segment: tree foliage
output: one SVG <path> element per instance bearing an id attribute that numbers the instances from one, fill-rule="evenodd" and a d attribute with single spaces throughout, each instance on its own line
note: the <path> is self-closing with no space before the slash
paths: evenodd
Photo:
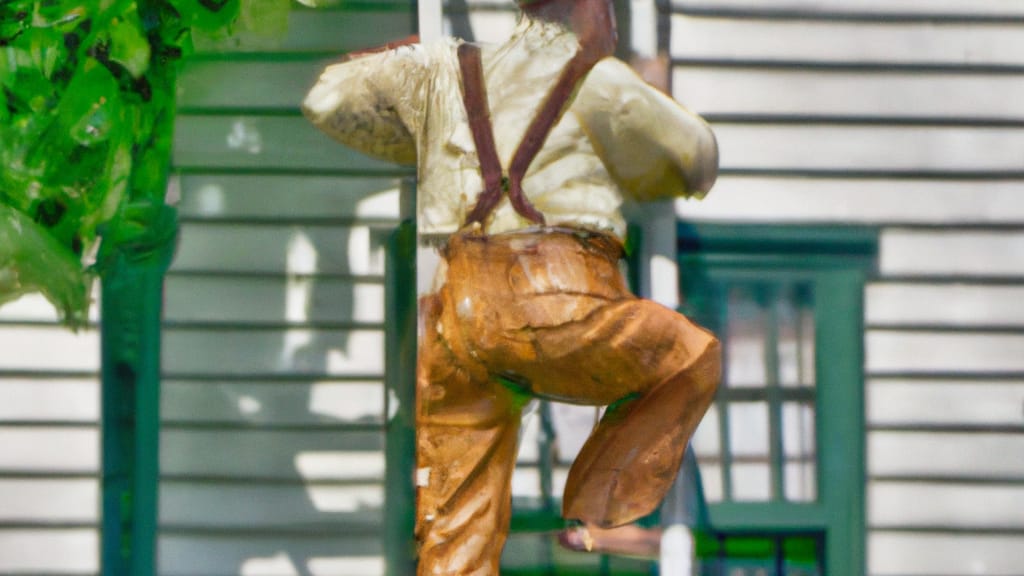
<path id="1" fill-rule="evenodd" d="M 42 291 L 71 326 L 83 322 L 89 305 L 91 280 L 117 258 L 147 259 L 173 239 L 177 228 L 174 210 L 166 206 L 164 197 L 172 143 L 175 68 L 199 38 L 209 46 L 232 36 L 239 26 L 283 29 L 288 0 L 6 0 L 0 6 L 0 305 L 29 292 Z"/>

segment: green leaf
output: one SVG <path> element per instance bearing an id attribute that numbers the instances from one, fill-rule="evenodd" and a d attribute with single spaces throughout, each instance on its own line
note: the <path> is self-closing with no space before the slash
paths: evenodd
<path id="1" fill-rule="evenodd" d="M 0 203 L 0 304 L 17 299 L 24 294 L 32 292 L 41 292 L 56 308 L 65 322 L 74 327 L 82 325 L 86 321 L 90 298 L 91 278 L 83 269 L 79 260 L 76 256 L 53 239 L 46 230 L 19 212 Z"/>
<path id="2" fill-rule="evenodd" d="M 91 2 L 84 0 L 62 0 L 55 2 L 34 2 L 34 9 L 28 10 L 31 14 L 30 25 L 34 28 L 48 28 L 77 23 L 96 12 L 95 1 Z"/>
<path id="3" fill-rule="evenodd" d="M 212 30 L 197 30 L 194 34 L 194 40 L 198 48 L 208 51 L 219 51 L 269 49 L 279 44 L 287 31 L 290 8 L 289 0 L 238 0 L 238 16 L 229 27 Z"/>
<path id="4" fill-rule="evenodd" d="M 74 141 L 83 146 L 94 146 L 99 143 L 106 141 L 122 122 L 123 118 L 119 84 L 110 72 L 101 63 L 89 58 L 74 76 L 60 104 L 60 116 L 62 125 L 68 130 L 68 134 Z"/>
<path id="5" fill-rule="evenodd" d="M 121 18 L 116 18 L 111 21 L 110 33 L 110 59 L 124 66 L 134 78 L 140 78 L 148 69 L 151 55 L 150 46 L 147 38 L 143 35 L 138 17 L 134 12 Z"/>
<path id="6" fill-rule="evenodd" d="M 290 8 L 289 0 L 241 0 L 241 5 L 238 26 L 243 30 L 271 38 L 282 38 L 287 31 Z"/>
<path id="7" fill-rule="evenodd" d="M 92 271 L 102 273 L 113 260 L 145 260 L 167 265 L 177 228 L 174 210 L 164 205 L 174 114 L 174 78 L 176 64 L 191 50 L 194 36 L 225 47 L 264 45 L 278 41 L 285 33 L 289 8 L 287 0 L 7 0 L 0 0 L 0 267 L 0 304 L 30 291 L 41 291 L 71 323 L 82 322 L 88 306 L 90 278 L 81 261 L 101 239 L 98 264 Z"/>
<path id="8" fill-rule="evenodd" d="M 210 32 L 225 30 L 233 23 L 239 14 L 240 4 L 239 0 L 170 0 L 170 4 L 175 7 L 186 24 L 203 31 Z"/>
<path id="9" fill-rule="evenodd" d="M 51 78 L 60 61 L 66 59 L 66 51 L 62 42 L 54 42 L 55 37 L 61 36 L 46 28 L 29 28 L 19 39 L 21 45 L 28 46 L 28 54 L 33 68 L 39 71 L 47 78 Z"/>

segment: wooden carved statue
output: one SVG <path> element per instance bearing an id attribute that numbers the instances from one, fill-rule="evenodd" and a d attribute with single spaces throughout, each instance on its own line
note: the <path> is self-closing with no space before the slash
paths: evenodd
<path id="1" fill-rule="evenodd" d="M 404 43 L 358 54 L 327 68 L 304 102 L 304 111 L 316 126 L 343 143 L 373 156 L 418 166 L 418 232 L 438 245 L 442 258 L 433 293 L 421 298 L 417 396 L 417 533 L 420 574 L 496 575 L 510 520 L 511 488 L 522 406 L 532 397 L 609 407 L 571 467 L 563 500 L 564 518 L 600 527 L 621 526 L 653 511 L 672 484 L 689 438 L 711 402 L 721 372 L 718 340 L 676 312 L 631 294 L 619 269 L 625 232 L 622 202 L 704 195 L 717 173 L 717 144 L 707 124 L 643 81 L 627 65 L 611 56 L 617 38 L 611 0 L 520 0 L 521 15 L 513 36 L 501 45 L 475 45 L 451 38 L 430 44 Z"/>

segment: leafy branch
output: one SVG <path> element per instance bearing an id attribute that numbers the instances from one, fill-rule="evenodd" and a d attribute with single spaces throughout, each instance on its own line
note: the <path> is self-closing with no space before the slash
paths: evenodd
<path id="1" fill-rule="evenodd" d="M 192 51 L 193 37 L 228 38 L 243 22 L 287 18 L 287 0 L 9 0 L 0 5 L 0 269 L 0 305 L 29 292 L 41 291 L 72 327 L 85 321 L 93 278 L 122 257 L 138 262 L 160 257 L 177 234 L 176 216 L 164 199 L 172 145 L 176 65 Z"/>

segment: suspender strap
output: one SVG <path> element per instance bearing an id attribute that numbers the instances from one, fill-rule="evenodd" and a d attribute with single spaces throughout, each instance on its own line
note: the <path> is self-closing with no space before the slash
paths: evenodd
<path id="1" fill-rule="evenodd" d="M 458 48 L 458 57 L 462 76 L 463 100 L 480 163 L 485 188 L 465 224 L 478 222 L 482 225 L 507 190 L 513 208 L 526 219 L 541 225 L 545 224 L 544 217 L 527 199 L 521 185 L 526 172 L 543 145 L 551 130 L 561 117 L 572 95 L 586 75 L 602 56 L 585 49 L 580 50 L 567 64 L 531 122 L 513 156 L 507 181 L 503 181 L 500 160 L 497 155 L 483 75 L 480 47 L 464 42 Z"/>
<path id="2" fill-rule="evenodd" d="M 546 140 L 552 128 L 560 119 L 577 88 L 599 59 L 594 57 L 585 46 L 566 64 L 553 87 L 543 102 L 538 112 L 527 129 L 514 154 L 509 169 L 509 198 L 515 210 L 526 218 L 543 225 L 544 217 L 527 199 L 522 189 L 522 181 L 529 167 Z"/>
<path id="3" fill-rule="evenodd" d="M 481 173 L 484 183 L 484 191 L 480 194 L 476 205 L 467 219 L 467 225 L 478 221 L 481 225 L 500 200 L 503 191 L 502 170 L 496 149 L 483 75 L 480 47 L 466 42 L 458 46 L 458 56 L 462 78 L 463 101 L 468 117 L 481 168 Z"/>

